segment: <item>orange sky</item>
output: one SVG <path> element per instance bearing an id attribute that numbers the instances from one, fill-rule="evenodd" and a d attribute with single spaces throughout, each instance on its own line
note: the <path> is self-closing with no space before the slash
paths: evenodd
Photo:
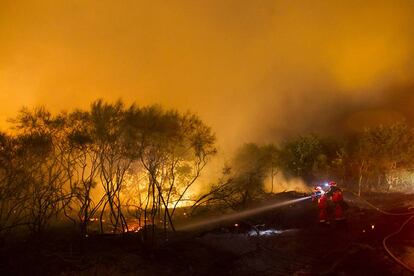
<path id="1" fill-rule="evenodd" d="M 402 98 L 411 93 L 411 85 L 414 81 L 414 1 L 351 0 L 341 1 L 207 0 L 149 1 L 127 0 L 120 1 L 48 0 L 17 1 L 1 0 L 0 6 L 0 120 L 2 124 L 23 106 L 44 105 L 54 110 L 84 107 L 97 98 L 112 100 L 120 98 L 143 105 L 157 103 L 182 110 L 191 110 L 199 114 L 216 132 L 222 147 L 231 147 L 247 141 L 270 141 L 289 134 L 329 127 L 333 120 L 328 117 L 350 117 L 370 109 L 380 112 L 405 113 L 398 109 L 398 103 L 391 106 L 384 104 L 393 94 L 393 87 L 400 87 Z"/>

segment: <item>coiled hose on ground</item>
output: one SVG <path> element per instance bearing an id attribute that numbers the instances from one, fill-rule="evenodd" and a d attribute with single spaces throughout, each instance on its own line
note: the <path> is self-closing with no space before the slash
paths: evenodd
<path id="1" fill-rule="evenodd" d="M 388 235 L 384 238 L 382 243 L 384 248 L 389 255 L 399 264 L 412 273 L 414 273 L 414 268 L 413 268 L 409 266 L 405 263 L 392 252 L 387 245 L 387 240 L 394 236 L 398 235 L 408 224 L 410 221 L 414 219 L 414 212 L 394 213 L 388 212 L 381 209 L 364 199 L 357 195 L 353 193 L 356 196 L 361 200 L 374 209 L 383 214 L 390 216 L 411 216 L 406 220 L 404 221 L 398 230 Z"/>

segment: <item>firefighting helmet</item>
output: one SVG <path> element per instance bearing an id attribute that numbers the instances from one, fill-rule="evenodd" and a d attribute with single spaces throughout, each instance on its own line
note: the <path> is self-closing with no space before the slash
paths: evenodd
<path id="1" fill-rule="evenodd" d="M 317 186 L 313 189 L 317 192 L 321 192 L 322 191 L 322 187 L 318 186 Z"/>
<path id="2" fill-rule="evenodd" d="M 330 187 L 335 186 L 337 186 L 337 183 L 334 181 L 330 181 L 329 184 Z"/>

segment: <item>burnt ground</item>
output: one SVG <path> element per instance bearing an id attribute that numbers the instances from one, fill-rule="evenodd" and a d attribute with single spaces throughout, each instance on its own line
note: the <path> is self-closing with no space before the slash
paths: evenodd
<path id="1" fill-rule="evenodd" d="M 263 213 L 243 220 L 233 221 L 207 229 L 170 235 L 151 250 L 144 246 L 135 234 L 119 236 L 111 235 L 106 236 L 98 235 L 80 239 L 73 234 L 58 229 L 44 237 L 41 242 L 31 240 L 16 242 L 8 241 L 1 247 L 0 275 L 7 275 L 411 275 L 387 255 L 382 245 L 383 238 L 398 229 L 409 216 L 390 216 L 382 214 L 364 204 L 351 194 L 346 193 L 346 199 L 350 206 L 347 212 L 347 221 L 339 224 L 319 225 L 316 221 L 316 206 L 309 200 Z M 414 220 L 399 235 L 388 240 L 390 249 L 408 264 L 414 266 Z M 414 195 L 396 194 L 371 194 L 366 196 L 371 202 L 388 211 L 399 212 L 407 211 L 410 206 L 414 206 Z M 284 193 L 271 198 L 272 202 L 299 197 L 292 193 Z"/>

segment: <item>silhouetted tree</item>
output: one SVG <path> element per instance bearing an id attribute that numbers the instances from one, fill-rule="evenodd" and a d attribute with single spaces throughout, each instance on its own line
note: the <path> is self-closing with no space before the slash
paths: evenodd
<path id="1" fill-rule="evenodd" d="M 64 124 L 63 116 L 53 116 L 43 108 L 39 108 L 32 111 L 25 109 L 22 110 L 17 118 L 14 122 L 18 133 L 17 139 L 19 144 L 18 154 L 24 161 L 23 172 L 25 179 L 25 186 L 26 200 L 24 210 L 28 226 L 32 234 L 37 235 L 42 234 L 49 224 L 51 219 L 58 216 L 70 202 L 73 194 L 65 186 L 68 180 L 68 176 L 63 165 L 65 156 L 62 136 Z"/>
<path id="2" fill-rule="evenodd" d="M 0 132 L 0 235 L 2 236 L 8 233 L 18 226 L 25 225 L 23 213 L 27 194 L 25 192 L 24 160 L 18 156 L 19 146 L 17 139 L 14 137 Z"/>
<path id="3" fill-rule="evenodd" d="M 271 187 L 270 193 L 273 193 L 275 176 L 279 173 L 281 165 L 281 161 L 280 150 L 273 144 L 270 144 L 263 146 L 262 149 L 264 157 L 264 161 L 268 176 L 269 176 Z"/>
<path id="4" fill-rule="evenodd" d="M 109 208 L 109 220 L 113 227 L 114 232 L 118 231 L 119 226 L 122 232 L 128 231 L 128 226 L 123 211 L 121 199 L 121 192 L 125 175 L 133 161 L 128 147 L 130 144 L 126 141 L 125 128 L 129 126 L 125 125 L 125 109 L 123 103 L 119 101 L 114 104 L 104 103 L 101 99 L 92 104 L 90 113 L 92 124 L 92 135 L 96 144 L 98 149 L 100 169 L 99 171 L 100 181 L 105 192 L 103 204 L 100 217 L 101 225 L 101 230 L 103 232 L 102 221 L 107 205 Z"/>
<path id="5" fill-rule="evenodd" d="M 176 209 L 183 200 L 187 192 L 199 177 L 210 156 L 215 154 L 216 150 L 214 146 L 215 138 L 211 131 L 197 116 L 190 114 L 182 115 L 175 111 L 165 111 L 157 106 L 142 109 L 130 108 L 127 117 L 132 126 L 129 130 L 130 141 L 135 141 L 133 146 L 139 154 L 140 164 L 135 167 L 140 168 L 139 172 L 147 175 L 148 183 L 143 210 L 145 224 L 148 220 L 154 232 L 155 220 L 158 214 L 163 221 L 164 229 L 169 225 L 174 230 L 173 216 Z"/>
<path id="6" fill-rule="evenodd" d="M 67 122 L 67 130 L 65 139 L 67 140 L 67 158 L 65 164 L 67 171 L 69 184 L 73 193 L 73 198 L 70 211 L 75 210 L 77 214 L 77 219 L 74 223 L 79 222 L 80 230 L 82 235 L 86 235 L 88 231 L 88 226 L 90 222 L 94 217 L 102 205 L 104 199 L 96 201 L 92 195 L 93 190 L 97 186 L 101 164 L 100 161 L 99 149 L 92 132 L 93 127 L 90 113 L 83 111 L 75 111 L 68 115 Z M 68 215 L 69 219 L 72 216 Z"/>
<path id="7" fill-rule="evenodd" d="M 276 157 L 272 155 L 276 153 L 276 149 L 271 146 L 265 146 L 261 147 L 252 143 L 244 145 L 237 150 L 234 157 L 229 164 L 224 167 L 222 175 L 217 184 L 212 186 L 209 192 L 199 197 L 193 205 L 193 209 L 202 204 L 215 202 L 222 203 L 233 209 L 239 209 L 244 208 L 254 200 L 258 198 L 264 194 L 264 181 L 270 170 L 273 174 L 276 169 L 271 167 L 276 165 Z"/>

